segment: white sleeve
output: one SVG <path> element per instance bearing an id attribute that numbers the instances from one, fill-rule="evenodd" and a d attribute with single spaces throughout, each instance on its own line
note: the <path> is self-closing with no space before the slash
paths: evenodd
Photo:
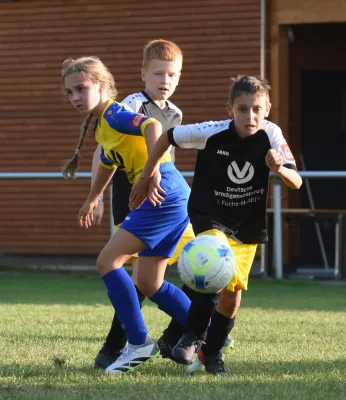
<path id="1" fill-rule="evenodd" d="M 201 150 L 205 148 L 208 139 L 212 136 L 224 130 L 228 129 L 230 124 L 231 120 L 226 120 L 224 121 L 212 121 L 200 123 L 199 124 L 183 125 L 175 127 L 171 132 L 172 132 L 170 140 L 172 144 L 181 148 L 192 149 L 196 149 Z"/>
<path id="2" fill-rule="evenodd" d="M 279 152 L 283 159 L 283 165 L 290 164 L 296 166 L 296 162 L 294 157 L 285 139 L 279 126 L 275 124 L 268 121 L 264 121 L 263 129 L 267 132 L 270 142 L 272 148 Z"/>
<path id="3" fill-rule="evenodd" d="M 127 96 L 122 102 L 121 100 L 121 104 L 126 104 L 133 112 L 137 113 L 139 110 L 142 104 L 142 102 L 140 99 L 136 98 L 136 96 L 132 94 L 132 95 Z"/>

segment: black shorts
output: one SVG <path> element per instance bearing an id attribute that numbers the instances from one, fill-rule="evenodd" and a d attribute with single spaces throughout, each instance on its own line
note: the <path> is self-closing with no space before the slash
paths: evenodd
<path id="1" fill-rule="evenodd" d="M 118 168 L 112 179 L 112 208 L 114 225 L 122 223 L 129 212 L 129 198 L 132 186 L 129 182 L 126 173 L 119 169 Z"/>

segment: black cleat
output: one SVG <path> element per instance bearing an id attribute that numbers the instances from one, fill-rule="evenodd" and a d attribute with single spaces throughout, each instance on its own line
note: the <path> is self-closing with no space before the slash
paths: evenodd
<path id="1" fill-rule="evenodd" d="M 177 344 L 173 349 L 172 354 L 174 358 L 178 360 L 181 364 L 188 365 L 192 363 L 195 353 L 197 353 L 201 346 L 203 341 L 196 336 L 193 332 L 189 332 L 191 333 L 184 334 L 181 338 Z"/>
<path id="2" fill-rule="evenodd" d="M 178 364 L 183 364 L 173 356 L 172 351 L 174 347 L 176 344 L 176 342 L 172 343 L 172 341 L 169 341 L 165 335 L 163 335 L 158 339 L 157 343 L 156 343 L 160 351 L 160 354 L 162 358 L 167 358 L 173 361 Z"/>
<path id="3" fill-rule="evenodd" d="M 222 359 L 222 355 L 221 351 L 214 355 L 208 356 L 203 354 L 203 359 L 205 367 L 206 373 L 218 376 L 223 376 L 227 374 L 225 369 L 224 367 L 224 363 Z"/>
<path id="4" fill-rule="evenodd" d="M 116 361 L 121 354 L 121 350 L 114 351 L 110 351 L 105 348 L 105 346 L 101 348 L 95 359 L 95 361 L 94 365 L 96 369 L 100 369 L 104 370 Z"/>

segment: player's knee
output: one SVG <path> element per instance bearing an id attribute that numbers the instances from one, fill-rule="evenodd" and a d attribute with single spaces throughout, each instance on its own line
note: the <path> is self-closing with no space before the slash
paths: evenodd
<path id="1" fill-rule="evenodd" d="M 96 264 L 97 264 L 97 269 L 99 273 L 101 276 L 108 272 L 105 260 L 105 256 L 104 258 L 101 252 L 99 256 L 98 256 Z"/>
<path id="2" fill-rule="evenodd" d="M 160 285 L 155 281 L 149 281 L 145 279 L 141 279 L 141 278 L 137 276 L 137 286 L 141 293 L 147 297 L 151 297 L 152 296 L 160 289 Z"/>
<path id="3" fill-rule="evenodd" d="M 241 290 L 236 290 L 232 292 L 226 289 L 224 289 L 221 293 L 217 307 L 217 311 L 223 315 L 229 318 L 233 318 L 236 314 L 241 302 Z"/>
<path id="4" fill-rule="evenodd" d="M 110 260 L 106 255 L 101 252 L 97 259 L 97 263 L 96 261 L 98 271 L 100 274 L 102 276 L 109 272 L 113 270 L 121 267 L 123 265 L 117 263 L 115 260 Z"/>

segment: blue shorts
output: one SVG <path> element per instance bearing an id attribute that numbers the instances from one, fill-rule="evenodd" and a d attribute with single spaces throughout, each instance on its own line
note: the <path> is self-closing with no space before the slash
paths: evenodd
<path id="1" fill-rule="evenodd" d="M 139 252 L 139 256 L 164 256 L 170 258 L 173 254 L 176 246 L 189 222 L 187 211 L 187 204 L 190 193 L 190 189 L 185 179 L 171 162 L 167 162 L 160 165 L 161 179 L 161 186 L 166 192 L 165 199 L 160 206 L 155 207 L 146 199 L 139 209 L 134 210 L 129 213 L 120 227 L 126 230 L 147 244 L 147 248 Z"/>

